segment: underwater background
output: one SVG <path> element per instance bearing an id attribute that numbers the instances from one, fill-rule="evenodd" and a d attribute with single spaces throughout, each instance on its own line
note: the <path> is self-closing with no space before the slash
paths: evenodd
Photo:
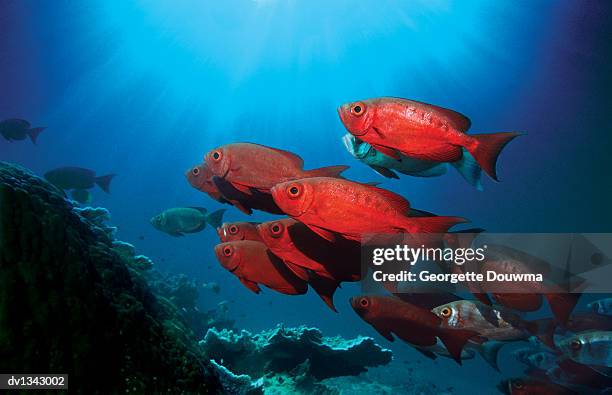
<path id="1" fill-rule="evenodd" d="M 415 365 L 421 380 L 452 388 L 455 394 L 491 394 L 501 378 L 518 373 L 522 368 L 503 350 L 500 375 L 478 358 L 459 366 L 449 359 L 427 360 L 403 342 L 388 343 L 352 311 L 347 299 L 359 292 L 359 284 L 345 284 L 335 295 L 338 314 L 330 312 L 314 293 L 292 298 L 267 291 L 255 296 L 218 265 L 213 250 L 218 237 L 210 227 L 199 233 L 176 239 L 155 230 L 148 219 L 169 207 L 202 206 L 212 210 L 224 207 L 192 188 L 185 180 L 185 171 L 199 162 L 211 148 L 231 142 L 250 141 L 297 152 L 305 161 L 307 169 L 336 164 L 349 164 L 348 178 L 376 182 L 406 197 L 413 207 L 446 215 L 460 215 L 491 232 L 611 232 L 612 66 L 612 2 L 541 1 L 529 2 L 493 1 L 328 1 L 240 0 L 225 2 L 195 1 L 150 1 L 47 1 L 4 1 L 0 9 L 0 118 L 25 118 L 35 126 L 48 126 L 35 145 L 25 142 L 11 143 L 0 139 L 0 160 L 23 165 L 40 175 L 53 168 L 70 165 L 93 169 L 99 174 L 116 173 L 109 195 L 95 188 L 92 205 L 108 208 L 119 239 L 130 243 L 154 261 L 156 269 L 220 284 L 221 293 L 201 292 L 199 304 L 204 311 L 226 300 L 236 327 L 256 332 L 278 325 L 318 327 L 325 335 L 370 336 L 392 351 L 399 366 L 374 370 L 381 382 L 402 382 L 402 368 Z M 500 156 L 498 171 L 501 183 L 485 180 L 483 193 L 471 188 L 456 172 L 430 179 L 406 177 L 386 181 L 350 156 L 341 143 L 344 128 L 335 109 L 343 103 L 378 96 L 406 97 L 457 110 L 471 118 L 473 132 L 525 131 Z M 260 221 L 275 217 L 258 211 L 249 217 L 230 207 L 224 217 L 225 221 Z"/>

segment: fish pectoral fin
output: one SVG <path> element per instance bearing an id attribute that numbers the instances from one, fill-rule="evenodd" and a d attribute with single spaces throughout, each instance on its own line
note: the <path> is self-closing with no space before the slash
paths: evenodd
<path id="1" fill-rule="evenodd" d="M 379 145 L 372 144 L 373 147 L 378 151 L 387 156 L 399 161 L 401 160 L 401 157 L 399 153 L 395 149 Z"/>
<path id="2" fill-rule="evenodd" d="M 241 184 L 233 183 L 232 182 L 232 186 L 239 191 L 249 196 L 253 196 L 253 192 L 250 187 Z"/>
<path id="3" fill-rule="evenodd" d="M 247 288 L 253 292 L 257 294 L 258 294 L 262 291 L 261 290 L 257 283 L 251 281 L 243 278 L 239 278 L 240 282 Z"/>
<path id="4" fill-rule="evenodd" d="M 246 207 L 239 201 L 235 200 L 231 200 L 229 203 L 233 205 L 235 207 L 240 211 L 248 215 L 252 215 L 253 212 L 252 209 Z"/>
<path id="5" fill-rule="evenodd" d="M 478 336 L 478 333 L 470 330 L 456 329 L 442 329 L 437 335 L 447 349 L 449 353 L 456 362 L 461 365 L 461 357 L 462 351 L 464 347 L 470 339 Z"/>
<path id="6" fill-rule="evenodd" d="M 399 179 L 399 176 L 393 171 L 387 168 L 381 166 L 373 165 L 369 165 L 374 171 L 383 176 L 387 178 L 398 179 Z"/>
<path id="7" fill-rule="evenodd" d="M 330 242 L 335 242 L 337 238 L 337 236 L 332 232 L 314 225 L 308 225 L 311 230 L 321 237 Z"/>

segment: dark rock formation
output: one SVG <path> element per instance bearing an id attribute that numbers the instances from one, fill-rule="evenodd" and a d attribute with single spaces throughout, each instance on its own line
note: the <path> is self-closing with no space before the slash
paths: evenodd
<path id="1" fill-rule="evenodd" d="M 71 391 L 82 393 L 216 393 L 221 386 L 218 376 L 199 350 L 192 332 L 178 316 L 178 308 L 168 301 L 154 295 L 138 270 L 128 266 L 125 261 L 113 248 L 112 232 L 96 220 L 75 210 L 59 190 L 24 169 L 0 162 L 0 372 L 68 373 Z"/>

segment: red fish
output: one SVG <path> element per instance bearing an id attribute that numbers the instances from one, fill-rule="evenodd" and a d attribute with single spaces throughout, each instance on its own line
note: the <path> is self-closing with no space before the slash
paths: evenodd
<path id="1" fill-rule="evenodd" d="M 261 242 L 245 240 L 218 244 L 215 248 L 217 258 L 223 267 L 237 277 L 244 286 L 255 293 L 261 292 L 259 283 L 278 292 L 289 295 L 296 295 L 305 294 L 308 288 L 306 282 L 300 279 L 285 266 L 280 259 L 271 254 L 266 246 Z"/>
<path id="2" fill-rule="evenodd" d="M 478 333 L 470 330 L 443 328 L 441 319 L 429 310 L 402 301 L 394 297 L 369 295 L 350 298 L 351 306 L 362 319 L 371 325 L 384 337 L 390 341 L 394 340 L 393 334 L 405 342 L 418 347 L 429 347 L 436 344 L 439 337 L 454 360 L 461 364 L 461 353 L 468 340 L 478 337 Z"/>
<path id="3" fill-rule="evenodd" d="M 187 171 L 185 175 L 191 186 L 196 189 L 207 194 L 215 200 L 221 203 L 230 203 L 223 196 L 222 194 L 213 182 L 213 174 L 205 164 L 195 166 Z"/>
<path id="4" fill-rule="evenodd" d="M 271 252 L 283 260 L 288 267 L 299 277 L 309 282 L 315 291 L 332 310 L 336 311 L 333 301 L 333 296 L 341 281 L 358 281 L 360 277 L 360 244 L 342 238 L 336 243 L 331 243 L 319 237 L 303 224 L 290 218 L 259 224 L 258 231 L 265 244 L 270 248 Z"/>
<path id="5" fill-rule="evenodd" d="M 285 261 L 293 263 L 326 278 L 339 281 L 360 281 L 360 265 L 361 253 L 360 244 L 346 239 L 338 238 L 337 242 L 333 243 L 321 238 L 302 223 L 289 218 L 259 224 L 257 228 L 263 241 L 273 253 Z"/>
<path id="6" fill-rule="evenodd" d="M 286 151 L 252 143 L 236 143 L 222 146 L 212 150 L 206 154 L 205 161 L 215 175 L 224 179 L 230 183 L 237 189 L 250 195 L 253 189 L 267 193 L 276 184 L 287 181 L 301 178 L 321 176 L 338 177 L 349 166 L 334 166 L 311 170 L 303 170 L 303 160 L 296 154 Z"/>
<path id="7" fill-rule="evenodd" d="M 437 162 L 457 162 L 466 159 L 463 150 L 467 150 L 474 158 L 480 167 L 486 171 L 493 179 L 497 180 L 496 167 L 497 158 L 504 146 L 519 134 L 514 132 L 473 135 L 465 134 L 472 124 L 466 116 L 454 111 L 433 105 L 400 98 L 383 97 L 345 104 L 338 109 L 339 115 L 346 129 L 356 137 L 371 144 L 375 149 L 395 159 L 400 159 L 400 154 L 416 159 Z"/>
<path id="8" fill-rule="evenodd" d="M 217 189 L 221 192 L 224 198 L 241 211 L 247 215 L 251 215 L 254 209 L 263 211 L 274 214 L 283 214 L 282 210 L 275 204 L 271 196 L 267 193 L 261 192 L 257 190 L 250 190 L 248 194 L 235 188 L 233 184 L 218 176 L 214 176 L 212 180 Z"/>
<path id="9" fill-rule="evenodd" d="M 262 242 L 263 241 L 258 232 L 257 227 L 257 223 L 249 222 L 236 222 L 232 223 L 223 223 L 221 227 L 217 228 L 217 233 L 221 241 L 222 242 L 226 242 L 242 240 L 249 240 Z"/>
<path id="10" fill-rule="evenodd" d="M 272 195 L 277 205 L 288 215 L 302 222 L 322 237 L 330 241 L 336 240 L 336 233 L 352 240 L 360 241 L 365 234 L 429 233 L 444 233 L 451 227 L 466 220 L 461 218 L 436 216 L 432 217 L 416 217 L 408 216 L 410 206 L 409 202 L 399 195 L 381 188 L 336 178 L 317 177 L 297 180 L 279 184 L 272 188 Z"/>

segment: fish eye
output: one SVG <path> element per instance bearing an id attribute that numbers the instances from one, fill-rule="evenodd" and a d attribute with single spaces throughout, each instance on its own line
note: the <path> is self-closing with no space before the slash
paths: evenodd
<path id="1" fill-rule="evenodd" d="M 281 233 L 281 228 L 279 224 L 274 224 L 271 228 L 271 232 L 276 235 L 279 235 L 277 234 Z"/>
<path id="2" fill-rule="evenodd" d="M 288 187 L 287 192 L 290 198 L 296 198 L 300 196 L 301 192 L 301 188 L 296 184 L 295 184 Z"/>
<path id="3" fill-rule="evenodd" d="M 516 389 L 520 390 L 524 388 L 524 383 L 520 380 L 516 380 L 512 382 L 512 386 Z"/>
<path id="4" fill-rule="evenodd" d="M 355 102 L 357 103 L 352 104 L 350 109 L 351 113 L 352 114 L 356 116 L 360 116 L 364 114 L 366 109 L 366 107 L 364 103 L 360 102 Z"/>
<path id="5" fill-rule="evenodd" d="M 231 246 L 225 246 L 223 250 L 223 254 L 227 257 L 231 256 L 233 252 L 233 248 L 232 250 Z"/>
<path id="6" fill-rule="evenodd" d="M 440 315 L 445 318 L 449 318 L 450 317 L 452 312 L 450 308 L 449 307 L 445 307 L 440 311 Z"/>
<path id="7" fill-rule="evenodd" d="M 237 226 L 235 225 L 231 225 L 229 228 L 229 233 L 233 235 L 237 234 L 239 230 Z"/>
<path id="8" fill-rule="evenodd" d="M 575 351 L 577 351 L 581 349 L 582 347 L 582 343 L 580 340 L 576 339 L 573 339 L 570 344 L 570 348 Z"/>
<path id="9" fill-rule="evenodd" d="M 222 158 L 222 154 L 221 151 L 217 150 L 216 150 L 214 151 L 213 151 L 211 156 L 214 161 L 218 161 Z"/>
<path id="10" fill-rule="evenodd" d="M 198 176 L 200 172 L 200 169 L 198 167 L 194 167 L 192 170 L 192 174 L 195 176 Z"/>
<path id="11" fill-rule="evenodd" d="M 536 355 L 536 361 L 538 362 L 542 362 L 544 358 L 542 355 L 538 355 L 537 357 Z"/>
<path id="12" fill-rule="evenodd" d="M 361 298 L 359 302 L 359 305 L 364 308 L 369 306 L 369 302 L 368 299 L 364 298 Z"/>

